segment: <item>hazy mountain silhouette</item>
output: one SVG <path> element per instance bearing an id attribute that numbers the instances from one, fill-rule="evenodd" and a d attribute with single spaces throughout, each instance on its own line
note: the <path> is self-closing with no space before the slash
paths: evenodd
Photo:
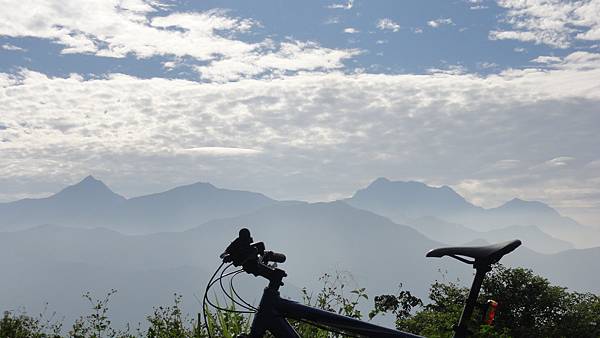
<path id="1" fill-rule="evenodd" d="M 289 275 L 284 289 L 293 292 L 297 286 L 315 289 L 319 286 L 317 279 L 322 273 L 338 270 L 351 271 L 359 285 L 367 287 L 370 295 L 396 291 L 398 283 L 424 297 L 431 282 L 442 277 L 438 271 L 449 271 L 446 279 L 460 278 L 465 284 L 470 282 L 472 269 L 468 266 L 451 259 L 426 259 L 424 255 L 429 249 L 445 245 L 430 239 L 411 227 L 394 223 L 389 219 L 372 212 L 355 208 L 343 202 L 315 203 L 294 202 L 276 203 L 262 199 L 270 204 L 237 216 L 212 220 L 184 232 L 170 232 L 141 235 L 126 235 L 107 229 L 87 229 L 45 225 L 15 232 L 4 232 L 0 237 L 0 265 L 6 278 L 0 279 L 1 310 L 25 306 L 33 311 L 49 301 L 49 308 L 71 317 L 84 311 L 86 303 L 78 297 L 87 289 L 100 295 L 111 288 L 119 288 L 121 298 L 115 297 L 115 308 L 119 308 L 119 319 L 135 322 L 141 314 L 151 312 L 150 306 L 169 303 L 171 292 L 182 292 L 189 305 L 188 310 L 195 313 L 199 307 L 192 298 L 201 293 L 208 273 L 218 266 L 218 256 L 242 227 L 250 228 L 255 240 L 264 241 L 269 249 L 286 253 L 288 260 L 283 266 Z M 545 255 L 520 247 L 506 262 L 531 268 L 564 285 L 586 291 L 599 291 L 598 274 L 590 265 L 574 264 L 580 262 L 593 262 L 600 259 L 600 250 L 570 250 L 559 254 Z M 186 210 L 194 207 L 193 203 L 177 202 L 177 198 L 185 199 L 189 196 L 216 196 L 215 201 L 225 201 L 230 191 L 199 183 L 138 199 L 135 203 L 159 208 L 163 202 L 166 210 Z M 48 199 L 55 200 L 77 195 L 89 184 L 99 189 L 104 199 L 120 205 L 131 201 L 111 195 L 99 182 L 88 179 L 86 185 L 68 188 Z M 243 282 L 237 284 L 251 296 L 261 292 L 264 282 L 252 277 L 244 277 Z M 257 195 L 242 193 L 240 201 Z M 206 200 L 198 197 L 198 203 Z"/>
<path id="2" fill-rule="evenodd" d="M 434 217 L 427 216 L 406 221 L 407 223 L 428 237 L 437 241 L 453 245 L 461 245 L 478 240 L 483 240 L 488 243 L 495 242 L 506 241 L 517 238 L 521 239 L 530 248 L 541 253 L 554 253 L 574 248 L 573 244 L 568 242 L 551 236 L 534 226 L 509 226 L 498 230 L 482 231 L 473 230 L 462 225 L 444 221 Z"/>
<path id="3" fill-rule="evenodd" d="M 351 271 L 359 280 L 364 280 L 370 289 L 384 290 L 384 286 L 395 288 L 396 284 L 400 281 L 425 291 L 421 286 L 424 279 L 433 278 L 438 273 L 434 263 L 426 264 L 424 254 L 430 247 L 442 245 L 431 240 L 408 226 L 395 224 L 386 218 L 367 211 L 356 209 L 343 202 L 330 202 L 328 203 L 298 203 L 270 206 L 249 214 L 227 219 L 211 221 L 186 233 L 209 238 L 217 238 L 216 243 L 230 240 L 240 227 L 246 226 L 252 230 L 254 239 L 263 241 L 275 251 L 282 251 L 288 255 L 288 261 L 284 264 L 291 272 L 296 284 L 303 285 L 314 283 L 320 274 L 338 269 Z M 407 275 L 408 271 L 416 272 L 414 276 Z"/>
<path id="4" fill-rule="evenodd" d="M 351 205 L 387 216 L 398 222 L 402 222 L 408 219 L 430 216 L 446 219 L 451 215 L 459 213 L 473 213 L 482 212 L 483 209 L 470 203 L 448 186 L 438 187 L 432 187 L 420 182 L 410 181 L 406 182 L 400 181 L 391 181 L 385 178 L 378 178 L 365 188 L 357 191 L 351 198 L 345 201 Z"/>
<path id="5" fill-rule="evenodd" d="M 557 283 L 582 291 L 600 292 L 600 275 L 592 267 L 600 258 L 600 248 L 564 251 L 556 254 L 541 254 L 529 249 L 552 252 L 570 248 L 570 244 L 545 234 L 554 228 L 561 230 L 582 227 L 542 203 L 513 200 L 498 208 L 484 209 L 470 203 L 448 187 L 434 188 L 418 182 L 393 182 L 380 178 L 348 200 L 327 203 L 279 202 L 258 193 L 221 189 L 205 182 L 178 187 L 164 192 L 128 199 L 113 192 L 102 182 L 90 176 L 79 182 L 47 198 L 22 200 L 0 205 L 0 266 L 4 276 L 0 281 L 0 311 L 25 306 L 30 313 L 41 311 L 45 303 L 69 320 L 85 312 L 88 305 L 80 296 L 86 290 L 102 296 L 113 287 L 120 290 L 113 302 L 115 319 L 136 323 L 156 305 L 170 304 L 173 292 L 181 293 L 185 300 L 185 310 L 194 313 L 200 309 L 193 296 L 201 294 L 208 275 L 218 266 L 218 256 L 242 226 L 250 228 L 255 240 L 264 241 L 270 249 L 286 253 L 288 261 L 282 265 L 289 275 L 283 292 L 297 297 L 298 287 L 319 288 L 319 275 L 339 270 L 352 272 L 359 286 L 367 287 L 370 295 L 394 292 L 399 283 L 419 295 L 424 297 L 431 282 L 439 278 L 459 279 L 466 284 L 471 281 L 471 267 L 451 259 L 427 259 L 423 256 L 430 248 L 470 242 L 478 245 L 515 238 L 521 238 L 525 245 L 502 261 L 508 264 L 528 267 Z M 246 275 L 237 288 L 251 300 L 256 299 L 264 286 L 264 281 Z M 480 220 L 486 220 L 486 226 L 474 227 Z M 141 234 L 126 236 L 121 232 Z M 444 278 L 439 271 L 449 271 Z M 27 229 L 11 232 L 5 230 Z"/>
<path id="6" fill-rule="evenodd" d="M 566 286 L 573 290 L 584 292 L 592 292 L 596 294 L 600 293 L 600 275 L 598 272 L 598 268 L 600 260 L 600 247 L 568 250 L 554 254 L 546 255 L 537 253 L 525 247 L 517 253 L 506 256 L 503 262 L 510 265 L 517 265 L 532 268 L 536 274 L 547 277 L 553 283 L 557 285 Z"/>
<path id="7" fill-rule="evenodd" d="M 496 208 L 486 209 L 471 204 L 452 189 L 446 186 L 438 188 L 428 186 L 419 182 L 411 182 L 391 181 L 384 178 L 379 178 L 363 189 L 359 190 L 350 198 L 344 201 L 356 207 L 371 211 L 390 218 L 394 221 L 409 224 L 415 220 L 420 220 L 415 228 L 421 228 L 423 232 L 431 234 L 436 232 L 445 233 L 450 236 L 455 231 L 457 237 L 473 235 L 465 228 L 481 232 L 498 230 L 497 235 L 505 232 L 525 236 L 533 231 L 530 227 L 534 226 L 557 239 L 573 243 L 581 247 L 600 246 L 600 232 L 596 229 L 582 225 L 570 218 L 563 216 L 546 204 L 534 201 L 524 201 L 516 198 Z M 566 249 L 565 242 L 559 246 Z M 545 252 L 553 251 L 546 247 Z M 518 229 L 514 226 L 523 226 Z"/>
<path id="8" fill-rule="evenodd" d="M 182 186 L 163 192 L 127 199 L 113 192 L 102 182 L 90 176 L 47 198 L 29 199 L 0 204 L 0 230 L 16 230 L 44 224 L 57 224 L 81 228 L 103 227 L 126 233 L 149 233 L 190 229 L 207 221 L 243 215 L 267 206 L 281 203 L 258 193 L 217 188 L 209 183 L 198 183 Z M 571 248 L 570 241 L 581 247 L 600 245 L 600 231 L 579 224 L 570 218 L 561 216 L 558 212 L 543 203 L 514 199 L 497 208 L 485 209 L 471 204 L 449 187 L 431 187 L 419 182 L 394 182 L 380 177 L 367 187 L 356 192 L 353 197 L 345 200 L 350 205 L 388 217 L 395 222 L 409 225 L 431 238 L 444 243 L 457 244 L 478 238 L 485 239 L 521 237 L 528 240 L 532 249 L 542 252 L 555 252 Z M 536 226 L 541 232 L 531 227 Z"/>
<path id="9" fill-rule="evenodd" d="M 0 203 L 0 230 L 12 230 L 49 223 L 84 226 L 105 226 L 109 224 L 105 222 L 107 216 L 122 207 L 127 199 L 113 192 L 102 182 L 90 176 L 88 176 L 77 184 L 70 186 L 47 198 L 33 199 L 25 199 L 8 203 Z"/>
<path id="10" fill-rule="evenodd" d="M 178 187 L 164 192 L 127 199 L 113 192 L 102 182 L 89 175 L 80 182 L 66 188 L 50 197 L 37 199 L 26 199 L 8 203 L 0 203 L 0 230 L 16 230 L 43 224 L 58 224 L 68 226 L 88 228 L 93 227 L 104 227 L 126 233 L 145 233 L 182 230 L 196 226 L 211 219 L 229 217 L 249 212 L 276 202 L 271 199 L 258 193 L 217 188 L 209 183 L 199 183 Z"/>
<path id="11" fill-rule="evenodd" d="M 187 229 L 201 224 L 209 220 L 243 214 L 253 211 L 276 202 L 262 194 L 244 191 L 223 189 L 218 188 L 209 183 L 196 183 L 189 185 L 181 186 L 164 192 L 132 198 L 126 201 L 124 208 L 121 208 L 115 223 L 125 227 L 158 231 Z M 166 228 L 167 223 L 173 227 Z"/>
<path id="12" fill-rule="evenodd" d="M 248 214 L 227 219 L 211 221 L 185 232 L 161 233 L 145 235 L 124 235 L 106 229 L 80 229 L 50 225 L 40 226 L 23 231 L 2 233 L 0 240 L 3 273 L 12 277 L 0 279 L 2 309 L 25 305 L 30 309 L 39 307 L 46 301 L 51 301 L 49 307 L 62 313 L 80 311 L 86 304 L 78 298 L 84 290 L 100 291 L 115 288 L 130 290 L 140 283 L 140 289 L 133 292 L 145 305 L 167 303 L 163 296 L 175 291 L 182 292 L 189 302 L 193 300 L 193 293 L 200 294 L 205 280 L 198 275 L 214 270 L 219 262 L 218 256 L 236 235 L 240 227 L 245 226 L 251 229 L 255 240 L 263 240 L 270 249 L 286 253 L 288 260 L 283 266 L 289 273 L 284 290 L 289 290 L 292 285 L 305 286 L 315 289 L 319 286 L 318 277 L 325 272 L 333 273 L 337 270 L 350 271 L 361 285 L 369 288 L 372 293 L 394 291 L 400 282 L 425 295 L 428 283 L 440 277 L 438 269 L 453 266 L 450 262 L 426 261 L 424 253 L 431 248 L 440 245 L 409 227 L 395 224 L 388 219 L 370 212 L 356 209 L 342 202 L 327 203 L 286 203 L 266 207 Z M 149 312 L 152 308 L 140 309 L 141 303 L 133 301 L 130 305 L 119 302 L 124 319 L 137 319 L 141 312 Z M 266 283 L 253 277 L 243 277 L 251 282 L 257 295 Z M 464 269 L 451 275 L 468 277 L 469 269 Z M 146 284 L 140 277 L 154 278 Z M 53 295 L 63 295 L 65 302 L 59 299 Z M 192 282 L 183 278 L 198 278 Z M 190 287 L 197 282 L 195 290 Z"/>
<path id="13" fill-rule="evenodd" d="M 600 245 L 600 232 L 596 229 L 581 225 L 571 218 L 560 215 L 556 210 L 543 203 L 535 201 L 526 201 L 516 198 L 498 207 L 487 210 L 485 221 L 497 228 L 503 225 L 536 225 L 545 232 L 555 237 L 562 238 L 582 246 L 596 246 Z M 474 222 L 478 222 L 475 218 Z"/>

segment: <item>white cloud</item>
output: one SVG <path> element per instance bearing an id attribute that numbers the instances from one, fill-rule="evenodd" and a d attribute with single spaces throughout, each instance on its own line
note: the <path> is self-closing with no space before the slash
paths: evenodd
<path id="1" fill-rule="evenodd" d="M 308 71 L 328 71 L 344 67 L 342 61 L 360 53 L 358 50 L 341 50 L 325 48 L 315 43 L 308 43 L 297 41 L 283 42 L 275 49 L 267 50 L 234 58 L 228 58 L 211 62 L 209 65 L 196 67 L 203 79 L 220 82 L 234 81 L 246 78 L 251 78 L 269 72 L 267 75 L 282 76 L 289 72 Z"/>
<path id="2" fill-rule="evenodd" d="M 478 10 L 490 8 L 482 3 L 484 3 L 484 1 L 480 0 L 465 0 L 465 2 L 469 4 L 469 9 L 472 10 Z"/>
<path id="3" fill-rule="evenodd" d="M 0 47 L 1 48 L 5 50 L 12 51 L 19 51 L 23 52 L 28 50 L 25 49 L 11 44 L 6 43 L 8 44 L 4 44 L 1 46 Z"/>
<path id="4" fill-rule="evenodd" d="M 163 68 L 171 70 L 177 67 L 178 63 L 174 61 L 166 61 L 162 63 L 163 67 Z"/>
<path id="5" fill-rule="evenodd" d="M 390 30 L 394 32 L 396 32 L 400 30 L 400 25 L 392 20 L 388 18 L 383 18 L 379 20 L 378 21 L 376 26 L 381 30 Z"/>
<path id="6" fill-rule="evenodd" d="M 522 161 L 509 159 L 505 159 L 503 160 L 497 161 L 494 165 L 495 168 L 503 170 L 509 169 L 513 169 L 517 167 L 518 167 L 521 162 Z"/>
<path id="7" fill-rule="evenodd" d="M 28 36 L 49 39 L 63 45 L 62 53 L 85 53 L 118 58 L 133 54 L 139 58 L 145 58 L 157 55 L 180 57 L 191 57 L 208 64 L 197 68 L 206 79 L 222 79 L 235 80 L 261 74 L 272 76 L 290 71 L 339 68 L 343 60 L 355 55 L 355 51 L 326 49 L 310 42 L 294 41 L 277 45 L 281 49 L 273 48 L 275 44 L 268 39 L 257 43 L 244 42 L 235 36 L 246 33 L 259 24 L 255 20 L 233 17 L 223 10 L 213 10 L 202 12 L 177 12 L 162 16 L 155 16 L 159 2 L 150 3 L 140 0 L 89 0 L 84 4 L 79 1 L 40 0 L 35 2 L 19 1 L 10 4 L 11 11 L 0 11 L 0 35 L 19 37 Z M 174 65 L 166 62 L 167 67 Z M 227 73 L 228 66 L 232 72 Z"/>
<path id="8" fill-rule="evenodd" d="M 561 61 L 563 60 L 559 57 L 553 56 L 539 56 L 534 59 L 530 60 L 530 62 L 545 64 L 549 64 L 556 63 Z"/>
<path id="9" fill-rule="evenodd" d="M 544 165 L 551 167 L 560 167 L 568 165 L 568 163 L 574 160 L 574 158 L 573 157 L 565 156 L 560 156 L 562 157 L 557 157 L 552 159 L 545 162 L 544 161 Z"/>
<path id="10" fill-rule="evenodd" d="M 350 27 L 343 29 L 344 34 L 345 33 L 350 34 L 355 34 L 360 32 L 360 31 L 354 28 Z"/>
<path id="11" fill-rule="evenodd" d="M 443 25 L 452 25 L 454 24 L 451 18 L 439 18 L 441 19 L 432 20 L 427 22 L 427 25 L 434 28 L 437 28 Z"/>
<path id="12" fill-rule="evenodd" d="M 462 65 L 457 64 L 459 65 L 449 65 L 445 68 L 430 68 L 426 70 L 428 73 L 433 74 L 439 74 L 458 75 L 465 74 L 467 73 L 467 69 Z"/>
<path id="13" fill-rule="evenodd" d="M 600 0 L 562 1 L 534 0 L 529 1 L 513 0 L 498 0 L 498 5 L 506 9 L 505 23 L 511 28 L 491 31 L 489 35 L 489 39 L 510 39 L 549 45 L 556 48 L 566 48 L 572 45 L 573 40 L 600 40 Z"/>
<path id="14" fill-rule="evenodd" d="M 499 67 L 499 65 L 493 62 L 478 62 L 477 65 L 478 68 L 483 69 L 491 69 Z"/>
<path id="15" fill-rule="evenodd" d="M 238 32 L 247 31 L 254 23 L 248 20 L 228 17 L 225 12 L 216 10 L 200 13 L 178 13 L 150 18 L 147 16 L 157 11 L 154 7 L 142 0 L 118 1 L 88 1 L 84 4 L 78 1 L 41 0 L 36 2 L 18 1 L 10 3 L 12 11 L 3 11 L 0 15 L 0 35 L 19 37 L 27 36 L 50 39 L 64 45 L 63 53 L 89 53 L 115 57 L 123 57 L 130 52 L 142 58 L 157 55 L 173 54 L 179 56 L 189 55 L 203 60 L 210 59 L 216 54 L 233 54 L 242 53 L 255 49 L 254 45 L 222 37 L 215 32 L 219 30 Z"/>
<path id="16" fill-rule="evenodd" d="M 324 24 L 339 24 L 340 22 L 340 18 L 336 16 L 335 17 L 331 17 L 327 18 L 324 22 Z"/>
<path id="17" fill-rule="evenodd" d="M 352 9 L 354 4 L 354 0 L 348 0 L 347 2 L 343 3 L 337 3 L 327 6 L 327 8 L 332 9 L 342 9 L 347 10 Z"/>
<path id="18" fill-rule="evenodd" d="M 570 54 L 563 58 L 554 56 L 540 56 L 530 61 L 533 62 L 547 65 L 548 67 L 557 68 L 568 68 L 583 69 L 591 67 L 593 68 L 600 64 L 600 54 L 587 52 L 583 51 L 578 51 Z"/>
<path id="19" fill-rule="evenodd" d="M 600 59 L 598 54 L 577 52 L 548 67 L 506 71 L 486 76 L 473 74 L 391 75 L 380 74 L 304 73 L 267 80 L 251 79 L 226 83 L 202 83 L 184 80 L 140 79 L 115 73 L 104 78 L 86 80 L 79 76 L 56 78 L 25 70 L 18 76 L 0 75 L 0 125 L 1 178 L 5 182 L 70 177 L 72 181 L 92 170 L 113 181 L 143 180 L 145 184 L 203 180 L 229 187 L 242 185 L 281 198 L 299 198 L 329 194 L 333 191 L 353 191 L 354 182 L 367 181 L 379 175 L 402 180 L 421 176 L 450 185 L 469 179 L 493 190 L 482 189 L 474 196 L 487 204 L 505 196 L 540 197 L 536 192 L 548 190 L 559 182 L 571 205 L 590 203 L 587 196 L 576 192 L 600 178 L 596 171 L 585 167 L 588 161 L 577 159 L 598 159 L 600 89 Z M 561 204 L 561 192 L 549 192 L 542 200 L 555 204 Z M 544 170 L 517 172 L 548 161 L 557 166 Z"/>
<path id="20" fill-rule="evenodd" d="M 174 152 L 178 154 L 183 154 L 197 156 L 232 156 L 253 155 L 261 154 L 262 150 L 252 149 L 238 148 L 224 147 L 191 147 L 193 148 L 178 149 Z"/>

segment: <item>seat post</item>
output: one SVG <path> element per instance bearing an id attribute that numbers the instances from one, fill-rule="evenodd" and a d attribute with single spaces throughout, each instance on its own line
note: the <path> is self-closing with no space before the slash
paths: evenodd
<path id="1" fill-rule="evenodd" d="M 471 317 L 484 279 L 485 278 L 485 274 L 491 270 L 491 266 L 488 264 L 479 264 L 476 261 L 474 265 L 476 272 L 471 288 L 460 318 L 458 325 L 454 327 L 455 335 L 454 333 L 454 338 L 463 338 L 468 336 L 468 331 L 467 324 Z"/>

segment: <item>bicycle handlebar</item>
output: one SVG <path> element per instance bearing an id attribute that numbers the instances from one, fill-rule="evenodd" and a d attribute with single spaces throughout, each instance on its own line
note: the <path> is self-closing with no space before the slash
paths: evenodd
<path id="1" fill-rule="evenodd" d="M 286 261 L 286 257 L 284 254 L 271 251 L 265 251 L 265 252 L 263 256 L 263 260 L 265 263 L 268 262 L 283 263 Z"/>
<path id="2" fill-rule="evenodd" d="M 283 284 L 281 281 L 283 277 L 287 276 L 286 272 L 273 266 L 267 264 L 271 262 L 278 263 L 282 263 L 286 261 L 286 257 L 284 254 L 271 251 L 265 251 L 265 246 L 263 242 L 258 242 L 254 243 L 249 230 L 244 228 L 239 231 L 239 237 L 232 241 L 226 249 L 220 256 L 224 263 L 231 263 L 236 267 L 241 266 L 244 271 L 253 275 L 263 277 L 269 280 L 273 286 L 278 287 Z"/>

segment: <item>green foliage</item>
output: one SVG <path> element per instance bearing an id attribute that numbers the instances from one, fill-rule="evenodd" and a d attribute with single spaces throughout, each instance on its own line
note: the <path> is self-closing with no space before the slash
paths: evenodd
<path id="1" fill-rule="evenodd" d="M 478 303 L 483 304 L 489 299 L 495 299 L 499 304 L 493 325 L 483 325 L 481 321 L 483 309 L 477 306 L 469 327 L 474 337 L 600 337 L 600 296 L 588 293 L 567 292 L 566 288 L 552 285 L 544 278 L 536 275 L 530 270 L 519 268 L 512 269 L 497 265 L 488 275 L 483 284 Z M 109 318 L 108 303 L 116 291 L 112 289 L 104 298 L 95 299 L 88 292 L 82 296 L 90 303 L 91 312 L 77 319 L 66 337 L 81 338 L 207 338 L 209 329 L 213 337 L 232 338 L 249 331 L 252 316 L 236 312 L 235 304 L 222 305 L 215 299 L 216 304 L 225 310 L 208 311 L 206 324 L 200 317 L 193 319 L 184 314 L 181 308 L 182 296 L 175 294 L 173 305 L 155 307 L 153 313 L 147 317 L 147 329 L 138 328 L 133 333 L 128 326 L 123 330 L 117 330 Z M 428 303 L 423 301 L 400 287 L 397 294 L 375 296 L 373 310 L 369 312 L 369 319 L 386 312 L 395 315 L 397 329 L 431 337 L 453 337 L 452 328 L 459 318 L 469 289 L 452 282 L 435 282 L 430 289 Z M 302 290 L 304 303 L 324 310 L 360 319 L 362 315 L 359 305 L 369 299 L 364 288 L 348 289 L 349 274 L 336 273 L 335 277 L 327 274 L 320 278 L 323 287 L 315 294 Z M 34 318 L 23 313 L 5 312 L 0 320 L 0 338 L 61 338 L 62 323 L 54 320 L 54 315 L 48 319 L 42 314 Z M 303 338 L 331 338 L 346 337 L 300 321 L 290 321 Z"/>
<path id="2" fill-rule="evenodd" d="M 144 335 L 138 332 L 139 336 L 145 336 L 148 338 L 185 338 L 204 337 L 204 330 L 190 319 L 182 314 L 181 306 L 182 296 L 174 293 L 174 304 L 171 306 L 159 306 L 154 308 L 153 314 L 146 317 L 149 324 L 149 327 Z"/>
<path id="3" fill-rule="evenodd" d="M 346 273 L 337 272 L 334 277 L 329 274 L 325 274 L 319 278 L 323 285 L 316 297 L 308 293 L 306 288 L 302 288 L 303 298 L 303 302 L 307 305 L 316 307 L 328 311 L 358 319 L 363 316 L 358 308 L 361 299 L 367 300 L 368 296 L 363 288 L 351 289 L 347 295 L 347 286 L 350 282 L 351 276 Z"/>
<path id="4" fill-rule="evenodd" d="M 246 333 L 250 330 L 251 320 L 251 316 L 236 312 L 238 310 L 233 302 L 225 307 L 223 308 L 227 310 L 219 310 L 211 312 L 208 306 L 205 310 L 207 311 L 207 321 L 206 325 L 214 337 L 230 338 L 234 338 L 241 334 Z M 215 302 L 218 307 L 222 307 L 218 300 L 215 296 Z M 233 296 L 233 292 L 230 292 L 230 296 Z"/>
<path id="5" fill-rule="evenodd" d="M 110 299 L 117 291 L 113 289 L 102 299 L 96 299 L 91 296 L 89 292 L 84 294 L 83 297 L 88 301 L 92 308 L 92 312 L 86 316 L 83 316 L 76 320 L 69 332 L 69 337 L 76 338 L 124 338 L 131 337 L 128 327 L 125 331 L 116 330 L 112 327 L 112 323 L 108 316 L 108 304 Z"/>
<path id="6" fill-rule="evenodd" d="M 36 317 L 29 316 L 24 313 L 16 313 L 5 311 L 0 322 L 0 337 L 5 338 L 60 338 L 59 334 L 62 328 L 62 324 L 53 320 L 54 318 L 54 314 L 48 319 L 46 319 L 43 313 Z"/>
<path id="7" fill-rule="evenodd" d="M 468 290 L 459 286 L 457 283 L 449 282 L 446 283 L 436 282 L 430 288 L 429 296 L 430 302 L 424 306 L 422 301 L 418 302 L 413 300 L 409 305 L 413 304 L 422 308 L 422 310 L 413 315 L 409 313 L 404 312 L 402 316 L 396 316 L 396 327 L 401 330 L 415 333 L 419 333 L 428 337 L 452 337 L 453 333 L 452 329 L 460 315 L 463 304 L 467 297 Z M 411 299 L 406 297 L 399 299 L 406 303 Z"/>
<path id="8" fill-rule="evenodd" d="M 600 337 L 600 297 L 589 293 L 568 292 L 566 288 L 552 285 L 547 279 L 536 275 L 530 270 L 521 268 L 507 268 L 498 264 L 487 276 L 483 283 L 477 304 L 485 304 L 489 298 L 499 303 L 493 325 L 484 325 L 481 320 L 483 316 L 483 306 L 476 307 L 468 326 L 475 337 Z M 397 295 L 383 295 L 375 298 L 375 309 L 372 314 L 391 312 L 396 315 L 396 325 L 398 329 L 431 337 L 453 337 L 452 327 L 458 322 L 469 289 L 452 282 L 436 282 L 430 287 L 429 302 L 425 305 L 402 291 Z"/>
<path id="9" fill-rule="evenodd" d="M 323 285 L 316 296 L 308 292 L 306 288 L 302 289 L 303 304 L 358 319 L 362 319 L 362 313 L 358 308 L 360 304 L 361 300 L 368 300 L 368 296 L 365 288 L 358 288 L 347 291 L 347 287 L 350 283 L 351 276 L 347 273 L 336 272 L 335 277 L 329 274 L 325 274 L 319 279 Z M 325 338 L 346 337 L 343 335 L 328 331 L 305 322 L 295 321 L 290 321 L 298 333 L 303 337 Z"/>
<path id="10" fill-rule="evenodd" d="M 412 309 L 418 306 L 422 306 L 423 304 L 420 298 L 414 296 L 408 291 L 402 289 L 402 285 L 400 283 L 398 295 L 382 295 L 374 297 L 374 309 L 369 314 L 369 319 L 373 318 L 377 315 L 381 313 L 391 312 L 395 315 L 398 321 L 406 319 L 410 317 Z"/>
<path id="11" fill-rule="evenodd" d="M 568 292 L 566 288 L 552 285 L 547 279 L 536 275 L 530 270 L 519 268 L 512 269 L 497 265 L 484 282 L 482 288 L 482 297 L 498 301 L 500 305 L 496 320 L 496 326 L 508 329 L 513 337 L 600 337 L 600 297 L 589 293 L 583 294 L 575 292 Z"/>

